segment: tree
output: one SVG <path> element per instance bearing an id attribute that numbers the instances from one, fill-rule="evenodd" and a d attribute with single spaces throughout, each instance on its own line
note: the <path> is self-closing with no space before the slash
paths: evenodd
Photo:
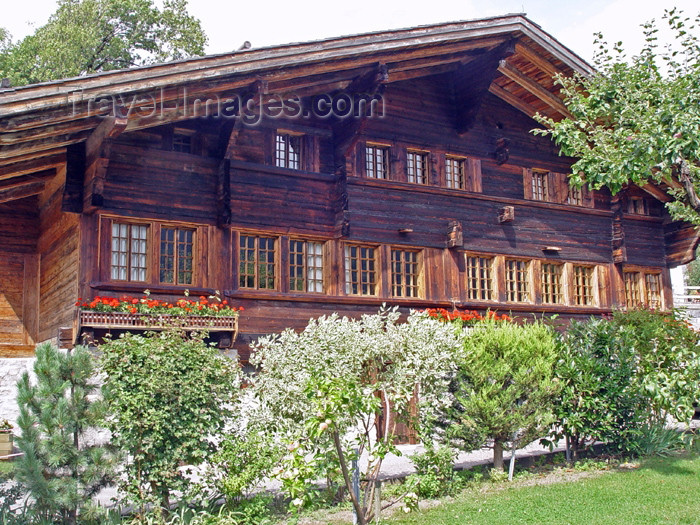
<path id="1" fill-rule="evenodd" d="M 608 187 L 614 194 L 630 183 L 643 186 L 649 182 L 669 184 L 673 200 L 666 205 L 672 217 L 700 224 L 700 103 L 700 44 L 698 33 L 699 14 L 694 24 L 679 11 L 665 11 L 664 17 L 675 37 L 675 44 L 664 51 L 659 50 L 656 25 L 653 21 L 643 26 L 646 42 L 640 54 L 628 60 L 620 42 L 610 48 L 599 33 L 595 42 L 599 47 L 594 60 L 597 71 L 589 76 L 577 74 L 570 78 L 558 77 L 565 103 L 572 116 L 557 122 L 542 115 L 535 118 L 546 127 L 532 131 L 537 134 L 551 136 L 563 154 L 580 159 L 572 166 L 571 183 L 578 186 L 586 183 L 592 188 Z"/>
<path id="2" fill-rule="evenodd" d="M 215 443 L 229 420 L 234 403 L 240 391 L 238 367 L 234 362 L 203 342 L 203 334 L 188 335 L 180 329 L 172 328 L 159 333 L 134 334 L 128 333 L 101 346 L 105 399 L 109 402 L 108 427 L 112 433 L 112 443 L 128 454 L 124 465 L 125 475 L 120 487 L 143 514 L 147 503 L 159 504 L 164 513 L 168 511 L 172 490 L 185 491 L 191 482 L 179 466 L 183 465 L 200 465 L 216 450 Z"/>
<path id="3" fill-rule="evenodd" d="M 412 313 L 405 323 L 398 324 L 399 312 L 393 308 L 357 319 L 341 318 L 336 314 L 312 320 L 300 334 L 288 329 L 280 335 L 262 338 L 255 344 L 252 362 L 259 366 L 259 372 L 253 380 L 257 411 L 252 415 L 270 433 L 288 445 L 288 452 L 276 474 L 295 505 L 302 506 L 313 492 L 310 485 L 332 466 L 341 471 L 344 484 L 350 496 L 360 524 L 368 523 L 374 515 L 374 496 L 382 461 L 389 452 L 399 453 L 394 444 L 397 434 L 397 418 L 410 423 L 414 414 L 412 401 L 417 393 L 422 413 L 442 404 L 455 354 L 460 346 L 459 334 L 454 327 L 429 318 L 425 314 Z M 354 495 L 349 462 L 364 453 L 368 461 L 361 477 L 365 482 L 363 499 Z"/>
<path id="4" fill-rule="evenodd" d="M 557 342 L 553 330 L 539 321 L 522 325 L 507 321 L 500 321 L 490 318 L 474 325 L 464 343 L 463 355 L 457 363 L 458 368 L 451 385 L 452 402 L 442 413 L 439 421 L 445 432 L 441 437 L 458 448 L 469 451 L 482 446 L 486 438 L 493 439 L 494 467 L 503 470 L 503 448 L 509 441 L 514 448 L 544 434 L 552 420 L 552 399 L 558 388 L 553 374 L 557 353 Z"/>
<path id="5" fill-rule="evenodd" d="M 59 0 L 58 8 L 45 25 L 13 45 L 5 33 L 4 47 L 0 33 L 0 78 L 9 78 L 13 86 L 41 82 L 183 58 L 203 54 L 207 39 L 198 20 L 187 13 L 187 0 L 166 0 L 161 11 L 151 0 Z"/>
<path id="6" fill-rule="evenodd" d="M 93 433 L 98 428 L 104 412 L 104 402 L 91 399 L 99 388 L 94 380 L 92 356 L 85 347 L 76 347 L 72 352 L 62 353 L 48 343 L 37 346 L 35 367 L 36 383 L 32 382 L 26 372 L 18 383 L 18 401 L 20 412 L 18 423 L 21 433 L 17 440 L 17 445 L 24 455 L 17 461 L 16 478 L 30 496 L 33 516 L 37 519 L 52 523 L 76 523 L 79 512 L 89 513 L 91 499 L 99 490 L 112 481 L 117 458 L 106 446 L 86 445 L 86 434 Z"/>

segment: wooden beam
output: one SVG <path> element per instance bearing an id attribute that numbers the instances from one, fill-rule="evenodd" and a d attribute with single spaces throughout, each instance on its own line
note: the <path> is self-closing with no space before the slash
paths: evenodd
<path id="1" fill-rule="evenodd" d="M 48 179 L 56 175 L 56 169 L 49 169 L 33 174 L 16 177 L 9 179 L 5 182 L 0 182 L 0 192 L 17 188 L 38 182 L 44 182 Z"/>
<path id="2" fill-rule="evenodd" d="M 562 74 L 563 72 L 557 69 L 553 64 L 530 48 L 521 43 L 516 43 L 515 48 L 516 54 L 526 59 L 538 68 L 552 77 L 558 74 Z"/>
<path id="3" fill-rule="evenodd" d="M 489 88 L 489 92 L 500 98 L 525 114 L 531 118 L 539 111 L 537 109 L 523 101 L 519 98 L 496 84 L 492 84 Z"/>
<path id="4" fill-rule="evenodd" d="M 541 100 L 546 104 L 567 118 L 571 118 L 572 116 L 563 103 L 558 97 L 527 76 L 504 60 L 502 60 L 498 69 L 498 71 L 511 80 L 516 83 Z"/>
<path id="5" fill-rule="evenodd" d="M 669 202 L 673 200 L 667 193 L 657 186 L 651 183 L 648 183 L 640 187 L 641 189 L 660 201 L 663 202 Z"/>
<path id="6" fill-rule="evenodd" d="M 3 203 L 24 198 L 42 193 L 45 187 L 45 182 L 36 182 L 31 184 L 5 191 L 0 191 L 0 203 Z"/>
<path id="7" fill-rule="evenodd" d="M 40 157 L 25 161 L 7 164 L 0 167 L 0 181 L 23 176 L 50 168 L 57 168 L 65 162 L 65 154 L 61 153 L 44 157 Z"/>
<path id="8" fill-rule="evenodd" d="M 508 41 L 487 52 L 473 59 L 464 62 L 462 66 L 455 71 L 452 76 L 452 88 L 454 92 L 456 109 L 455 114 L 456 120 L 455 122 L 458 134 L 463 135 L 472 128 L 482 104 L 483 100 L 498 72 L 500 61 L 506 57 L 511 56 L 515 51 L 514 41 Z"/>
<path id="9" fill-rule="evenodd" d="M 107 116 L 86 140 L 85 149 L 85 171 L 83 191 L 83 213 L 90 213 L 101 207 L 104 201 L 103 193 L 106 174 L 109 163 L 109 154 L 112 140 L 126 129 L 128 122 L 127 117 Z"/>
<path id="10" fill-rule="evenodd" d="M 68 134 L 57 136 L 48 137 L 43 139 L 10 145 L 4 146 L 0 146 L 0 160 L 4 159 L 8 160 L 34 153 L 62 148 L 71 144 L 84 141 L 89 135 L 89 131 L 83 131 L 72 134 Z"/>

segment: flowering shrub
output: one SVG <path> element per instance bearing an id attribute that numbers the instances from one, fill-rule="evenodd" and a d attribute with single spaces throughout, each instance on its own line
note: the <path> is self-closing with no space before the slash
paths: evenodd
<path id="1" fill-rule="evenodd" d="M 496 321 L 512 321 L 511 317 L 505 314 L 499 315 L 496 312 L 489 310 L 484 317 L 475 310 L 466 310 L 462 311 L 455 309 L 451 312 L 443 308 L 429 308 L 424 311 L 429 317 L 444 321 L 451 321 L 460 320 L 464 323 L 471 324 L 489 319 Z"/>
<path id="2" fill-rule="evenodd" d="M 245 308 L 230 306 L 227 300 L 221 300 L 218 292 L 210 297 L 200 296 L 198 300 L 191 299 L 187 296 L 178 300 L 173 303 L 151 298 L 148 289 L 141 298 L 123 295 L 119 298 L 98 296 L 89 302 L 79 297 L 75 305 L 85 310 L 104 312 L 118 312 L 149 315 L 163 315 L 184 316 L 188 315 L 207 316 L 236 316 Z"/>

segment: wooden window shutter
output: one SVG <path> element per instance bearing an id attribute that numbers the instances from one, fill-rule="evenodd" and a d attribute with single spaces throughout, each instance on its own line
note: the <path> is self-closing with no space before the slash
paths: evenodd
<path id="1" fill-rule="evenodd" d="M 566 174 L 553 172 L 549 172 L 549 194 L 548 199 L 550 202 L 561 203 L 566 203 L 568 196 L 568 183 Z"/>
<path id="2" fill-rule="evenodd" d="M 482 192 L 482 184 L 481 161 L 482 160 L 470 158 L 466 159 L 465 172 L 465 189 L 474 192 Z"/>
<path id="3" fill-rule="evenodd" d="M 523 168 L 523 176 L 524 198 L 527 199 L 533 199 L 532 190 L 532 170 L 527 168 Z"/>

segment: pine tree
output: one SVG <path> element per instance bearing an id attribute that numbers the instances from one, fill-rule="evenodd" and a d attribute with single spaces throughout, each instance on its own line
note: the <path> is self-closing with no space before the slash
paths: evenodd
<path id="1" fill-rule="evenodd" d="M 18 423 L 20 435 L 17 439 L 17 446 L 24 454 L 17 464 L 16 477 L 30 497 L 31 513 L 34 518 L 52 523 L 75 524 L 79 513 L 88 516 L 96 512 L 91 500 L 99 490 L 112 481 L 117 456 L 106 446 L 85 444 L 86 432 L 95 432 L 104 413 L 104 401 L 92 399 L 99 387 L 94 380 L 93 358 L 86 348 L 80 346 L 65 354 L 47 343 L 37 346 L 35 368 L 36 382 L 31 382 L 28 372 L 18 381 L 18 401 L 20 412 Z"/>

